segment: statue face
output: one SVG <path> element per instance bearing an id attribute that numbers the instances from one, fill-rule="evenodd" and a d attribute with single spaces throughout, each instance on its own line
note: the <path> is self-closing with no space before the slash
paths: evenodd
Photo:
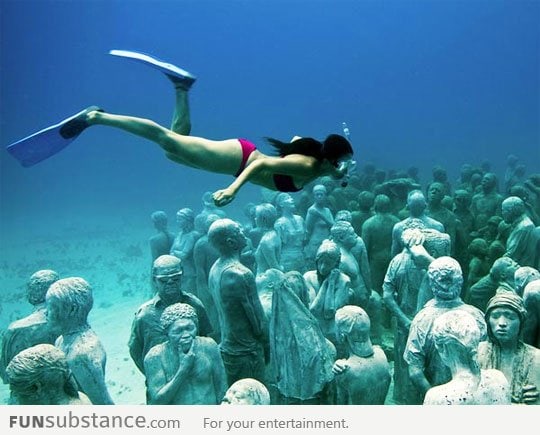
<path id="1" fill-rule="evenodd" d="M 61 332 L 66 324 L 69 323 L 69 308 L 61 300 L 56 297 L 50 297 L 46 299 L 46 315 L 47 321 L 50 327 Z"/>
<path id="2" fill-rule="evenodd" d="M 320 256 L 316 263 L 319 274 L 325 277 L 330 274 L 331 271 L 337 267 L 336 261 L 328 255 L 324 255 Z"/>
<path id="3" fill-rule="evenodd" d="M 499 307 L 493 309 L 490 313 L 488 321 L 489 327 L 491 330 L 493 336 L 500 342 L 505 343 L 517 342 L 520 329 L 520 319 L 518 314 L 512 309 L 503 307 Z"/>
<path id="4" fill-rule="evenodd" d="M 194 321 L 186 318 L 182 318 L 175 321 L 168 329 L 167 333 L 169 340 L 173 347 L 181 349 L 184 353 L 188 352 L 191 347 L 194 340 L 197 334 L 197 327 Z"/>
<path id="5" fill-rule="evenodd" d="M 249 388 L 241 385 L 232 385 L 227 391 L 222 401 L 222 405 L 256 405 L 258 404 L 251 393 L 250 394 Z"/>
<path id="6" fill-rule="evenodd" d="M 176 266 L 175 267 L 165 268 L 158 268 L 154 273 L 154 280 L 159 297 L 165 301 L 170 300 L 175 300 L 178 296 L 182 294 L 181 288 L 183 271 L 180 267 Z"/>
<path id="7" fill-rule="evenodd" d="M 430 187 L 428 191 L 428 199 L 430 202 L 434 202 L 438 203 L 441 202 L 444 196 L 443 190 L 439 184 L 435 183 L 433 183 Z"/>
<path id="8" fill-rule="evenodd" d="M 313 194 L 314 200 L 316 203 L 320 203 L 324 201 L 326 198 L 326 189 L 322 186 L 318 188 L 316 186 L 313 190 Z"/>
<path id="9" fill-rule="evenodd" d="M 503 219 L 506 223 L 511 224 L 514 220 L 515 218 L 513 209 L 513 205 L 514 204 L 509 201 L 503 201 L 501 209 L 502 213 L 501 214 Z"/>
<path id="10" fill-rule="evenodd" d="M 488 173 L 482 178 L 481 184 L 482 188 L 486 191 L 490 191 L 495 185 L 496 181 L 494 176 L 493 175 Z"/>
<path id="11" fill-rule="evenodd" d="M 279 204 L 281 208 L 286 209 L 293 209 L 295 208 L 295 204 L 294 200 L 291 195 L 286 194 L 284 195 L 283 195 Z"/>

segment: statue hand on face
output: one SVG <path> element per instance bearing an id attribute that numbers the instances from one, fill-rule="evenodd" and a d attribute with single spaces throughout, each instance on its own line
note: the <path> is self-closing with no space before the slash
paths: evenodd
<path id="1" fill-rule="evenodd" d="M 195 355 L 197 344 L 195 341 L 193 341 L 189 350 L 185 353 L 180 349 L 179 355 L 180 361 L 179 369 L 185 370 L 189 370 L 193 366 L 195 359 Z"/>
<path id="2" fill-rule="evenodd" d="M 539 395 L 539 392 L 536 386 L 530 384 L 528 385 L 523 386 L 522 395 L 522 402 L 527 404 L 531 404 L 535 403 L 538 399 Z"/>
<path id="3" fill-rule="evenodd" d="M 350 367 L 346 361 L 345 359 L 338 359 L 340 360 L 336 360 L 332 368 L 332 371 L 334 375 L 338 375 L 342 374 L 347 371 Z"/>

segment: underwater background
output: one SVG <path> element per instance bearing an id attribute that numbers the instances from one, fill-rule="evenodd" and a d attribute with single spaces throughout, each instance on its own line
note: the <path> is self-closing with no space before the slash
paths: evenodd
<path id="1" fill-rule="evenodd" d="M 108 55 L 110 48 L 143 51 L 185 68 L 199 78 L 190 92 L 192 134 L 215 139 L 246 137 L 268 152 L 263 136 L 289 140 L 294 134 L 322 139 L 332 132 L 341 133 L 341 122 L 348 122 L 359 168 L 370 162 L 383 170 L 419 167 L 422 184 L 430 180 L 432 166 L 443 165 L 453 183 L 463 162 L 475 165 L 486 159 L 502 181 L 508 153 L 517 155 L 526 166 L 527 175 L 540 171 L 540 1 L 391 1 L 300 0 L 54 1 L 0 0 L 0 329 L 31 311 L 24 294 L 27 278 L 38 269 L 54 269 L 63 277 L 82 276 L 94 287 L 95 304 L 89 320 L 108 352 L 107 377 L 115 403 L 144 403 L 144 381 L 129 358 L 127 343 L 133 313 L 148 294 L 150 262 L 148 238 L 155 233 L 149 215 L 157 209 L 168 212 L 170 230 L 177 231 L 173 214 L 185 206 L 200 211 L 202 193 L 226 187 L 232 178 L 183 167 L 167 160 L 156 144 L 107 127 L 90 128 L 65 150 L 32 168 L 24 168 L 4 150 L 6 145 L 95 104 L 110 112 L 146 117 L 168 127 L 172 116 L 174 94 L 171 84 L 161 73 L 137 63 Z M 255 186 L 245 186 L 232 204 L 224 208 L 229 216 L 244 221 L 243 208 L 249 201 L 261 201 L 261 190 Z M 7 398 L 7 386 L 0 385 L 0 400 Z"/>

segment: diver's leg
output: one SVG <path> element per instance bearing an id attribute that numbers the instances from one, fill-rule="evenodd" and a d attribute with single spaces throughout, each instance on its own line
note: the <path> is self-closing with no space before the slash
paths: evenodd
<path id="1" fill-rule="evenodd" d="M 208 171 L 233 175 L 237 172 L 242 158 L 242 149 L 240 143 L 237 139 L 231 139 L 219 141 L 215 141 L 199 137 L 180 135 L 152 121 L 147 119 L 101 112 L 97 111 L 88 112 L 86 122 L 90 125 L 105 125 L 121 129 L 135 135 L 145 138 L 158 144 L 171 160 Z"/>
<path id="2" fill-rule="evenodd" d="M 183 135 L 189 135 L 191 130 L 191 125 L 189 105 L 188 92 L 184 84 L 173 82 L 175 89 L 175 109 L 172 120 L 171 129 L 174 132 Z"/>

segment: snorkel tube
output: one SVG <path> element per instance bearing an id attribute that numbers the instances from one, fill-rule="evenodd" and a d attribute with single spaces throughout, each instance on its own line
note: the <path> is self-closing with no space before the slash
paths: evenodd
<path id="1" fill-rule="evenodd" d="M 338 171 L 343 174 L 341 181 L 341 187 L 345 188 L 348 184 L 351 173 L 356 169 L 356 163 L 353 159 L 349 159 L 344 161 L 340 162 L 337 168 Z M 342 129 L 345 137 L 350 143 L 350 131 L 346 123 L 344 121 L 342 124 Z"/>

